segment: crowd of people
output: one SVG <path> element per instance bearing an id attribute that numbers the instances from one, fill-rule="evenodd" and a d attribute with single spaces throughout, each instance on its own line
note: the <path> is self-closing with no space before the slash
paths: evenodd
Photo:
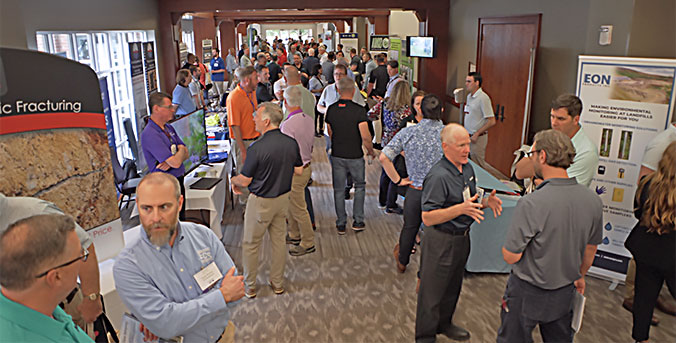
<path id="1" fill-rule="evenodd" d="M 267 232 L 270 242 L 269 286 L 276 295 L 285 293 L 286 254 L 301 256 L 316 252 L 314 211 L 310 191 L 313 147 L 317 137 L 326 136 L 332 180 L 336 235 L 344 235 L 349 228 L 358 234 L 368 228 L 364 213 L 366 163 L 378 159 L 382 167 L 378 200 L 385 213 L 404 216 L 394 255 L 396 271 L 405 273 L 420 240 L 415 336 L 416 342 L 434 342 L 438 333 L 459 341 L 471 338 L 469 332 L 452 321 L 462 288 L 465 263 L 469 257 L 471 224 L 502 214 L 502 202 L 494 190 L 485 194 L 478 184 L 470 159 L 483 167 L 486 135 L 495 121 L 489 96 L 481 90 L 482 75 L 470 72 L 466 80 L 467 96 L 464 125 L 442 123 L 443 102 L 437 95 L 412 90 L 399 74 L 397 61 L 364 51 L 334 51 L 328 52 L 322 42 L 289 42 L 288 48 L 277 38 L 270 44 L 260 40 L 250 49 L 245 43 L 237 54 L 230 48 L 225 61 L 214 48 L 210 72 L 215 94 L 224 95 L 231 146 L 231 158 L 236 171 L 230 183 L 243 208 L 242 271 L 238 271 L 222 243 L 208 227 L 184 221 L 183 161 L 188 157 L 185 146 L 169 122 L 175 115 L 188 113 L 210 101 L 203 76 L 210 70 L 189 54 L 186 67 L 179 70 L 173 96 L 161 92 L 150 95 L 151 116 L 140 140 L 150 172 L 138 183 L 136 202 L 140 219 L 141 239 L 125 248 L 116 259 L 113 274 L 120 299 L 140 322 L 145 339 L 181 337 L 187 342 L 232 342 L 237 319 L 230 314 L 241 298 L 257 298 L 260 249 Z M 530 190 L 518 201 L 502 250 L 504 260 L 513 266 L 502 301 L 497 342 L 531 342 L 534 328 L 538 325 L 544 341 L 573 342 L 572 309 L 576 291 L 584 295 L 586 274 L 602 239 L 603 206 L 600 198 L 588 187 L 598 164 L 598 150 L 579 125 L 583 105 L 578 97 L 565 93 L 551 102 L 551 129 L 540 131 L 515 167 L 514 177 L 529 180 Z M 99 287 L 88 267 L 96 253 L 79 226 L 53 206 L 32 200 L 0 196 L 0 285 L 0 340 L 87 341 L 91 340 L 58 306 L 76 287 L 78 274 L 85 300 L 77 308 L 88 323 L 101 313 Z M 635 201 L 637 223 L 625 244 L 635 257 L 626 279 L 632 285 L 629 310 L 633 311 L 633 339 L 647 342 L 653 311 L 663 282 L 676 295 L 676 123 L 648 144 Z M 381 122 L 382 140 L 375 146 L 373 122 Z M 346 203 L 355 188 L 351 222 L 347 219 Z M 8 213 L 9 204 L 24 210 Z M 403 209 L 397 203 L 398 195 L 404 195 Z M 4 315 L 10 311 L 23 314 L 14 318 Z"/>

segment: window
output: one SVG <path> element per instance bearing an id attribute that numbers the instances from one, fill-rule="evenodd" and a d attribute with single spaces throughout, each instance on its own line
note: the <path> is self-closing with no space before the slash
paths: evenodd
<path id="1" fill-rule="evenodd" d="M 107 77 L 111 113 L 116 140 L 115 144 L 120 162 L 125 158 L 132 159 L 131 151 L 127 143 L 127 137 L 123 124 L 124 119 L 129 118 L 133 124 L 133 130 L 137 133 L 136 121 L 133 117 L 135 112 L 131 88 L 130 67 L 128 43 L 154 40 L 153 34 L 146 31 L 104 31 L 100 32 L 37 32 L 36 37 L 38 50 L 68 58 L 87 65 L 94 70 L 99 78 Z"/>
<path id="2" fill-rule="evenodd" d="M 313 37 L 312 33 L 312 29 L 303 29 L 281 30 L 273 29 L 271 30 L 265 30 L 265 36 L 267 41 L 271 43 L 274 39 L 276 37 L 283 40 L 285 44 L 288 44 L 288 39 L 290 38 L 294 40 L 309 40 Z"/>

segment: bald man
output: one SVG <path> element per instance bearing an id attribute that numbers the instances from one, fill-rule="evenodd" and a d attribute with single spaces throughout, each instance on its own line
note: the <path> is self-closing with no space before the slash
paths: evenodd
<path id="1" fill-rule="evenodd" d="M 301 80 L 301 73 L 294 65 L 285 65 L 283 73 L 287 83 L 286 89 L 293 88 L 299 89 L 301 93 L 301 104 L 300 106 L 304 114 L 311 117 L 314 121 L 314 111 L 316 103 L 316 97 L 305 87 L 303 87 Z M 285 121 L 291 112 L 285 104 L 284 109 L 284 114 L 283 121 Z"/>
<path id="2" fill-rule="evenodd" d="M 430 170 L 423 183 L 422 204 L 422 220 L 425 225 L 433 228 L 426 230 L 422 242 L 422 252 L 420 272 L 420 287 L 418 295 L 415 334 L 416 342 L 435 342 L 437 332 L 455 340 L 467 340 L 470 336 L 468 331 L 453 324 L 452 320 L 461 288 L 464 270 L 470 249 L 469 230 L 474 221 L 479 222 L 484 219 L 483 208 L 490 207 L 496 217 L 502 212 L 501 200 L 496 197 L 494 191 L 487 198 L 479 199 L 474 172 L 468 158 L 470 150 L 470 134 L 459 124 L 448 124 L 441 132 L 443 156 Z"/>

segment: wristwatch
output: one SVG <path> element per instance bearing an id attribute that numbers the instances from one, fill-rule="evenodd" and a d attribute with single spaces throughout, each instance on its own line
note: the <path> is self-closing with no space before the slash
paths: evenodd
<path id="1" fill-rule="evenodd" d="M 90 300 L 93 301 L 97 300 L 98 297 L 99 299 L 100 294 L 98 293 L 94 293 L 90 294 L 86 297 Z"/>

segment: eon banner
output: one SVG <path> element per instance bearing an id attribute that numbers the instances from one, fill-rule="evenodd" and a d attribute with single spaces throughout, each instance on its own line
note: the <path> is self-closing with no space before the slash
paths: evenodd
<path id="1" fill-rule="evenodd" d="M 674 106 L 674 81 L 676 77 L 676 60 L 616 57 L 579 56 L 576 94 L 582 99 L 583 107 L 580 123 L 589 137 L 599 149 L 599 165 L 590 187 L 602 198 L 604 206 L 604 219 L 603 242 L 599 247 L 590 273 L 610 279 L 623 281 L 631 255 L 624 247 L 625 240 L 637 221 L 633 213 L 633 202 L 645 147 L 654 136 L 669 126 Z"/>

